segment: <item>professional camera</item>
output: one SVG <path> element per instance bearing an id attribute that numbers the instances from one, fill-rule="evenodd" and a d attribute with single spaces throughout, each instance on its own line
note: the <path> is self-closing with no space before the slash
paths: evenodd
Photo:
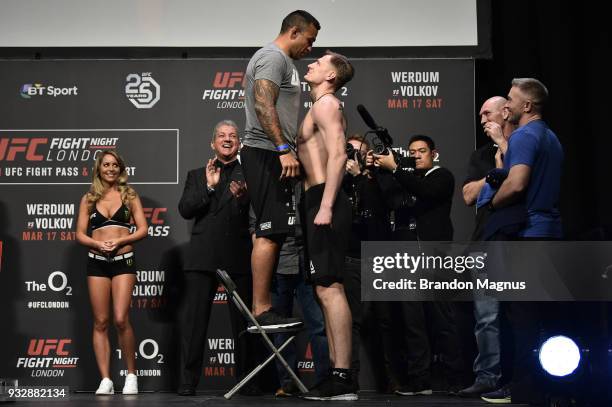
<path id="1" fill-rule="evenodd" d="M 371 129 L 366 133 L 364 137 L 372 136 L 371 139 L 371 144 L 374 154 L 381 155 L 393 154 L 394 160 L 398 167 L 403 170 L 410 172 L 415 170 L 416 166 L 415 157 L 404 157 L 395 151 L 393 149 L 393 140 L 385 127 L 378 126 L 367 110 L 363 105 L 359 104 L 357 107 L 358 112 L 366 124 Z"/>
<path id="2" fill-rule="evenodd" d="M 382 140 L 374 133 L 373 137 L 371 139 L 372 149 L 374 153 L 374 154 L 381 155 L 385 155 L 389 154 L 389 151 L 392 151 L 392 145 L 387 143 L 386 143 Z"/>
<path id="3" fill-rule="evenodd" d="M 402 156 L 394 151 L 393 150 L 394 157 L 397 164 L 400 169 L 410 172 L 415 170 L 416 168 L 416 161 L 415 157 L 406 157 Z"/>
<path id="4" fill-rule="evenodd" d="M 372 139 L 372 147 L 375 154 L 383 155 L 387 154 L 391 150 L 393 141 L 386 128 L 379 126 L 376 123 L 365 107 L 360 103 L 357 107 L 358 112 L 366 124 L 371 130 L 366 132 L 365 136 L 372 134 L 376 134 Z"/>
<path id="5" fill-rule="evenodd" d="M 351 143 L 347 142 L 346 145 L 346 154 L 348 159 L 352 160 L 356 160 L 358 162 L 361 172 L 365 168 L 366 162 L 365 164 L 365 159 L 362 155 L 359 150 L 355 149 L 355 148 Z"/>

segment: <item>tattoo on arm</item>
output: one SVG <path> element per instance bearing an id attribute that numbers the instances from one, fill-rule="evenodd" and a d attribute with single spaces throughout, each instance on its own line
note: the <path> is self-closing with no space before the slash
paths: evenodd
<path id="1" fill-rule="evenodd" d="M 264 79 L 259 79 L 255 81 L 254 89 L 255 107 L 255 111 L 262 128 L 272 142 L 277 146 L 284 144 L 287 142 L 283 135 L 276 107 L 276 103 L 279 93 L 279 87 L 271 81 Z"/>

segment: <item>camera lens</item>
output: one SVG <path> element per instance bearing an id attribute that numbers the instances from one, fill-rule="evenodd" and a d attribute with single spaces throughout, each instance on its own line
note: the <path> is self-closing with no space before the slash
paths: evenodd
<path id="1" fill-rule="evenodd" d="M 350 160 L 354 155 L 355 153 L 355 149 L 354 147 L 351 143 L 347 143 L 346 146 L 346 153 Z"/>
<path id="2" fill-rule="evenodd" d="M 378 155 L 384 155 L 388 154 L 388 152 L 384 145 L 380 144 L 381 145 L 376 145 L 374 148 L 374 153 Z"/>

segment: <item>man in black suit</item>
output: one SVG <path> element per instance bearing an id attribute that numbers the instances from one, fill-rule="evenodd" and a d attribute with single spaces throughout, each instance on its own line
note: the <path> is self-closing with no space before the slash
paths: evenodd
<path id="1" fill-rule="evenodd" d="M 434 164 L 439 156 L 433 139 L 424 135 L 415 135 L 408 141 L 409 156 L 414 158 L 414 168 L 403 169 L 396 161 L 393 154 L 374 155 L 374 164 L 381 169 L 391 172 L 395 183 L 389 184 L 381 173 L 377 178 L 384 194 L 389 194 L 395 208 L 395 229 L 391 238 L 396 241 L 451 241 L 453 237 L 453 227 L 450 216 L 454 187 L 454 175 L 447 169 Z M 432 394 L 431 360 L 432 346 L 434 342 L 444 367 L 448 390 L 453 394 L 462 387 L 462 366 L 460 350 L 457 346 L 457 332 L 453 303 L 441 301 L 420 302 L 406 301 L 399 304 L 404 329 L 403 342 L 406 346 L 407 368 L 403 372 L 404 383 L 394 392 L 399 395 L 407 396 Z"/>
<path id="2" fill-rule="evenodd" d="M 237 126 L 233 121 L 223 120 L 215 126 L 211 145 L 216 157 L 209 159 L 206 166 L 189 171 L 179 206 L 179 213 L 186 219 L 195 219 L 185 261 L 185 293 L 181 316 L 181 346 L 179 395 L 194 395 L 201 375 L 208 324 L 212 305 L 218 285 L 215 272 L 218 268 L 226 270 L 235 282 L 239 293 L 249 304 L 252 284 L 250 265 L 251 241 L 249 231 L 249 202 L 241 166 L 237 158 L 240 143 Z M 246 322 L 235 307 L 230 307 L 230 318 L 235 341 L 236 366 L 238 378 L 243 371 L 246 342 L 238 339 L 238 334 L 246 328 Z"/>

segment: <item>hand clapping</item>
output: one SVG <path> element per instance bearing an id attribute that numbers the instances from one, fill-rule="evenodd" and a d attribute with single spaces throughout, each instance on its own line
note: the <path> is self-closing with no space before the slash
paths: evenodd
<path id="1" fill-rule="evenodd" d="M 205 172 L 206 176 L 206 183 L 210 188 L 214 188 L 219 182 L 220 178 L 221 169 L 215 165 L 217 158 L 213 159 L 209 159 L 207 163 Z"/>

